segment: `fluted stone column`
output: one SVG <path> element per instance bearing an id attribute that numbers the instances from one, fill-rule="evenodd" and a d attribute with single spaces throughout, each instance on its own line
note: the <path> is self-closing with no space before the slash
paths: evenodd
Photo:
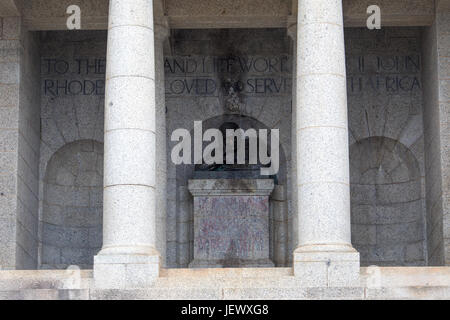
<path id="1" fill-rule="evenodd" d="M 155 65 L 153 19 L 153 0 L 110 0 L 108 36 L 105 108 L 104 198 L 103 247 L 94 260 L 94 277 L 96 286 L 104 288 L 136 288 L 149 286 L 159 274 L 160 257 L 156 247 L 155 179 L 156 155 L 155 119 L 156 113 L 155 88 Z"/>
<path id="2" fill-rule="evenodd" d="M 351 246 L 349 159 L 347 105 L 345 51 L 342 6 L 342 0 L 298 0 L 297 85 L 296 91 L 297 168 L 298 194 L 298 230 L 299 244 L 294 253 L 294 273 L 305 286 L 347 286 L 358 285 L 359 275 L 359 253 Z"/>

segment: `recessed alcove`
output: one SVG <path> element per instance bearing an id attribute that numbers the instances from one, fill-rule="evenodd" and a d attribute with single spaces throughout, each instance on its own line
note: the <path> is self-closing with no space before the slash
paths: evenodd
<path id="1" fill-rule="evenodd" d="M 176 168 L 176 185 L 177 195 L 176 220 L 167 221 L 170 230 L 170 225 L 175 222 L 177 246 L 176 254 L 178 267 L 198 266 L 197 262 L 192 264 L 195 258 L 194 254 L 195 248 L 195 209 L 193 193 L 213 193 L 217 196 L 222 192 L 223 197 L 230 197 L 230 184 L 235 184 L 236 192 L 235 196 L 242 194 L 248 197 L 252 192 L 240 190 L 240 182 L 251 181 L 256 185 L 260 179 L 261 183 L 271 180 L 273 185 L 266 195 L 268 199 L 268 225 L 264 231 L 268 236 L 268 244 L 264 249 L 269 260 L 258 263 L 250 263 L 253 267 L 257 266 L 262 267 L 270 265 L 284 268 L 289 262 L 289 242 L 292 242 L 292 235 L 289 222 L 291 218 L 289 218 L 286 192 L 287 188 L 287 165 L 284 147 L 280 141 L 279 152 L 279 159 L 280 167 L 277 174 L 270 176 L 261 175 L 260 171 L 263 166 L 259 163 L 255 165 L 248 165 L 248 161 L 243 165 L 201 165 L 181 165 Z M 223 128 L 241 129 L 245 131 L 249 129 L 261 130 L 268 130 L 267 149 L 269 153 L 271 149 L 270 129 L 266 125 L 254 118 L 238 114 L 226 114 L 203 120 L 202 125 L 203 132 L 214 128 L 218 129 Z M 189 190 L 189 185 L 195 185 L 197 180 L 199 183 L 208 182 L 217 185 L 217 190 L 211 190 L 203 192 Z M 230 267 L 245 266 L 243 262 L 236 263 L 231 255 L 229 261 L 220 261 L 221 265 Z M 243 219 L 237 227 L 243 230 L 248 229 L 251 234 L 252 225 Z M 247 154 L 249 147 L 249 142 L 247 139 L 245 148 Z M 231 241 L 230 235 L 224 235 L 224 239 Z M 224 204 L 228 199 L 216 200 Z M 260 212 L 259 208 L 255 208 L 254 213 Z M 204 142 L 203 148 L 209 143 Z M 193 128 L 190 134 L 194 135 Z M 245 210 L 252 211 L 251 207 Z M 257 141 L 259 147 L 259 139 Z"/>
<path id="2" fill-rule="evenodd" d="M 401 143 L 392 139 L 381 137 L 373 137 L 358 141 L 350 147 L 351 171 L 352 239 L 353 246 L 361 253 L 361 265 L 366 266 L 371 265 L 388 266 L 425 265 L 425 247 L 424 200 L 422 196 L 421 177 L 419 166 L 412 152 Z"/>
<path id="3" fill-rule="evenodd" d="M 41 269 L 57 269 L 66 268 L 71 265 L 76 265 L 82 268 L 92 268 L 94 255 L 101 249 L 102 241 L 102 226 L 103 158 L 103 144 L 90 140 L 84 140 L 67 144 L 55 153 L 48 163 L 44 183 L 44 195 L 42 220 Z"/>

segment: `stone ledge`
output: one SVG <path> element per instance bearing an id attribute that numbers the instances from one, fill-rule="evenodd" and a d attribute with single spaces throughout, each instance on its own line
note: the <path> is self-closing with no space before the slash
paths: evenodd
<path id="1" fill-rule="evenodd" d="M 233 179 L 198 179 L 194 180 L 189 180 L 189 184 L 188 188 L 192 195 L 199 197 L 200 196 L 244 196 L 246 195 L 251 196 L 267 196 L 271 194 L 274 188 L 274 181 L 271 179 L 241 179 L 237 180 Z"/>
<path id="2" fill-rule="evenodd" d="M 266 288 L 160 288 L 125 290 L 104 290 L 94 289 L 74 290 L 52 289 L 29 289 L 0 291 L 0 300 L 264 300 L 363 300 L 420 299 L 424 300 L 433 299 L 450 299 L 450 287 L 406 287 L 370 289 L 366 288 L 286 288 L 268 287 Z"/>
<path id="3" fill-rule="evenodd" d="M 97 289 L 93 287 L 92 278 L 92 271 L 81 271 L 82 279 L 86 280 L 83 288 L 62 286 L 68 278 L 65 271 L 48 270 L 36 271 L 0 271 L 0 300 L 25 300 L 42 299 L 46 300 L 83 299 L 183 299 L 192 300 L 207 299 L 218 300 L 241 299 L 293 299 L 297 300 L 324 299 L 367 299 L 371 300 L 390 299 L 450 299 L 450 267 L 383 267 L 377 268 L 381 279 L 380 286 L 376 287 L 372 283 L 367 284 L 367 279 L 374 269 L 375 268 L 361 268 L 361 285 L 356 287 L 303 287 L 296 281 L 291 268 L 246 269 L 242 268 L 230 269 L 178 269 L 162 270 L 161 277 L 154 282 L 153 286 L 146 289 Z"/>
<path id="4" fill-rule="evenodd" d="M 164 278 L 263 278 L 274 277 L 293 276 L 293 272 L 292 268 L 213 268 L 215 269 L 207 268 L 201 268 L 197 269 L 162 269 L 160 275 Z"/>
<path id="5" fill-rule="evenodd" d="M 86 289 L 90 288 L 92 284 L 93 272 L 90 270 L 80 270 L 79 279 L 73 270 L 15 270 L 13 271 L 0 271 L 0 291 L 11 290 L 40 289 L 56 289 L 60 290 L 65 289 Z"/>
<path id="6" fill-rule="evenodd" d="M 292 16 L 296 16 L 297 9 L 295 4 L 291 10 L 284 0 L 277 5 L 267 0 L 267 4 L 257 0 L 247 0 L 248 4 L 242 8 L 226 4 L 230 1 L 216 2 L 200 6 L 196 5 L 198 0 L 168 0 L 166 4 L 166 15 L 172 28 L 243 28 L 280 28 L 285 27 L 287 22 Z M 383 18 L 383 26 L 424 26 L 432 24 L 434 17 L 434 0 L 403 0 L 397 1 L 384 2 L 382 6 Z M 56 2 L 46 6 L 37 6 L 29 5 L 25 6 L 23 13 L 26 25 L 31 30 L 67 30 L 64 2 Z M 373 3 L 367 0 L 346 0 L 343 7 L 344 13 L 344 21 L 347 26 L 365 27 L 367 18 L 366 8 Z M 83 18 L 82 29 L 107 29 L 108 6 L 92 7 L 86 4 L 81 6 L 86 14 Z"/>
<path id="7" fill-rule="evenodd" d="M 423 287 L 433 287 L 450 286 L 450 267 L 363 267 L 360 272 L 361 280 L 361 286 L 367 286 L 368 277 L 379 271 L 380 279 L 380 287 L 406 287 L 410 286 Z"/>

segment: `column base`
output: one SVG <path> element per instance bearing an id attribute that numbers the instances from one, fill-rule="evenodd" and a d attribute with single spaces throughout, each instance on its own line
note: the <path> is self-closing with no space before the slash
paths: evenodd
<path id="1" fill-rule="evenodd" d="M 94 287 L 101 289 L 134 289 L 151 287 L 159 276 L 161 263 L 161 258 L 159 254 L 156 250 L 152 250 L 152 254 L 115 254 L 107 253 L 109 250 L 102 250 L 98 255 L 94 257 Z"/>
<path id="2" fill-rule="evenodd" d="M 294 252 L 293 262 L 294 274 L 302 286 L 309 287 L 356 287 L 360 286 L 360 255 L 351 245 L 308 245 L 306 246 L 299 246 Z"/>

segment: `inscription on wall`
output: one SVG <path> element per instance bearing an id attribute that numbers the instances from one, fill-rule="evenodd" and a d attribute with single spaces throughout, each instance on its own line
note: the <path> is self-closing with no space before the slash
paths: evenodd
<path id="1" fill-rule="evenodd" d="M 80 95 L 89 96 L 103 96 L 105 93 L 106 58 L 102 57 L 83 58 L 79 57 L 69 61 L 61 59 L 46 58 L 42 59 L 41 72 L 43 79 L 43 91 L 45 96 L 76 96 Z"/>
<path id="2" fill-rule="evenodd" d="M 166 77 L 165 88 L 167 97 L 194 96 L 219 96 L 220 93 L 229 94 L 231 90 L 236 93 L 249 96 L 268 96 L 288 94 L 292 91 L 292 79 L 291 60 L 289 56 L 282 56 L 266 57 L 260 56 L 238 57 L 219 57 L 188 56 L 184 57 L 167 57 L 164 64 Z M 362 55 L 360 56 L 347 56 L 347 84 L 349 94 L 356 95 L 365 92 L 375 92 L 391 94 L 401 94 L 421 90 L 422 85 L 420 76 L 421 68 L 421 60 L 419 55 L 405 56 L 394 56 Z M 42 59 L 43 93 L 47 96 L 65 96 L 89 95 L 103 96 L 105 92 L 105 83 L 106 61 L 105 57 L 96 57 L 84 58 L 80 57 L 69 60 L 46 58 Z"/>
<path id="3" fill-rule="evenodd" d="M 362 55 L 360 56 L 347 56 L 347 84 L 349 94 L 357 95 L 364 92 L 373 92 L 389 94 L 405 94 L 420 90 L 422 86 L 420 75 L 421 67 L 421 60 L 419 55 L 398 56 L 394 55 L 381 56 L 381 55 Z"/>
<path id="4" fill-rule="evenodd" d="M 166 77 L 165 89 L 168 97 L 191 96 L 218 96 L 220 92 L 228 94 L 230 89 L 239 94 L 260 96 L 269 95 L 277 95 L 290 93 L 292 84 L 291 75 L 291 60 L 288 56 L 270 57 L 257 56 L 249 57 L 218 57 L 191 56 L 187 57 L 167 57 L 164 64 Z M 43 89 L 45 96 L 105 95 L 105 83 L 106 61 L 105 57 L 91 57 L 89 58 L 77 58 L 70 60 L 43 58 L 42 63 Z"/>
<path id="5" fill-rule="evenodd" d="M 165 69 L 166 79 L 165 88 L 167 97 L 190 96 L 217 96 L 221 93 L 229 94 L 230 90 L 240 94 L 253 96 L 277 95 L 290 93 L 292 84 L 291 75 L 291 60 L 289 56 L 246 56 L 218 57 L 192 56 L 183 56 L 181 57 L 169 57 L 165 59 Z"/>

